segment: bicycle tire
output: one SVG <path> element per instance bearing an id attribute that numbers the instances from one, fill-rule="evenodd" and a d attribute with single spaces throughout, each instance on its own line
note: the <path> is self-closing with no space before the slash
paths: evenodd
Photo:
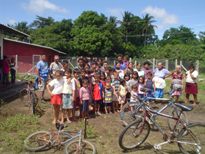
<path id="1" fill-rule="evenodd" d="M 199 142 L 199 140 L 193 132 L 189 129 L 186 128 L 181 130 L 177 137 L 177 141 L 179 149 L 183 154 L 192 154 L 194 153 L 199 154 L 201 150 L 200 140 Z M 187 149 L 189 148 L 190 150 Z M 183 143 L 184 142 L 186 143 Z"/>
<path id="2" fill-rule="evenodd" d="M 46 131 L 38 131 L 34 133 L 33 133 L 27 137 L 24 141 L 24 145 L 25 149 L 32 152 L 36 152 L 44 149 L 49 146 L 51 142 L 50 143 L 51 139 L 51 135 L 50 132 Z M 31 147 L 33 146 L 29 145 L 30 139 L 32 142 L 33 137 L 35 139 L 34 142 L 36 142 L 38 146 L 36 147 Z M 46 139 L 41 139 L 40 137 L 42 137 Z M 39 138 L 38 136 L 39 135 Z M 42 145 L 39 145 L 40 144 Z"/>
<path id="3" fill-rule="evenodd" d="M 78 150 L 79 146 L 78 148 L 79 144 L 79 140 L 74 140 L 72 141 L 67 144 L 66 143 L 65 149 L 65 153 L 68 154 L 72 154 L 77 152 L 79 154 L 96 154 L 97 152 L 96 147 L 90 142 L 86 140 L 82 140 L 81 143 L 81 147 L 83 143 L 84 144 L 83 146 L 87 145 L 91 148 L 86 149 L 91 151 L 86 152 L 88 151 L 84 152 L 86 151 L 75 151 Z M 70 147 L 74 146 L 74 149 L 72 150 L 68 148 L 72 148 Z M 86 148 L 84 147 L 82 147 L 82 148 Z M 82 150 L 81 148 L 79 149 Z"/>
<path id="4" fill-rule="evenodd" d="M 176 123 L 176 121 L 170 118 L 167 118 L 167 122 L 169 130 L 172 131 L 173 131 L 174 127 L 174 126 Z M 181 120 L 187 124 L 189 123 L 189 121 L 185 112 L 182 112 L 181 116 L 180 117 Z M 172 117 L 177 117 L 177 113 L 175 108 L 174 108 L 170 111 L 169 115 L 174 116 Z M 181 130 L 180 128 L 179 130 Z"/>
<path id="5" fill-rule="evenodd" d="M 150 126 L 148 122 L 146 121 L 141 120 L 143 119 L 138 119 L 136 120 L 127 126 L 121 133 L 119 137 L 119 144 L 120 148 L 124 149 L 125 150 L 130 150 L 134 149 L 138 147 L 146 140 L 149 135 L 150 131 Z M 131 134 L 128 134 L 128 141 L 131 142 L 135 142 L 134 145 L 133 143 L 129 143 L 133 145 L 126 145 L 124 142 L 124 139 L 125 141 L 127 137 L 125 136 L 131 129 Z M 136 144 L 135 145 L 136 141 L 136 140 L 142 133 L 146 128 L 147 132 L 146 130 L 144 137 Z M 140 132 L 136 132 L 137 129 Z M 134 139 L 131 138 L 134 137 Z M 139 134 L 136 134 L 137 133 Z M 132 141 L 133 140 L 135 141 Z"/>

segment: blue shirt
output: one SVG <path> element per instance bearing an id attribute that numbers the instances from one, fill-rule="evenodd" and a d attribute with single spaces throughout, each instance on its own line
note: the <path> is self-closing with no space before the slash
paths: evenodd
<path id="1" fill-rule="evenodd" d="M 47 78 L 49 73 L 49 70 L 48 63 L 44 61 L 40 60 L 36 65 L 37 68 L 39 72 L 40 77 L 45 78 Z"/>
<path id="2" fill-rule="evenodd" d="M 161 78 L 166 78 L 164 77 L 170 73 L 167 69 L 164 68 L 160 70 L 157 68 L 154 70 L 154 76 Z"/>

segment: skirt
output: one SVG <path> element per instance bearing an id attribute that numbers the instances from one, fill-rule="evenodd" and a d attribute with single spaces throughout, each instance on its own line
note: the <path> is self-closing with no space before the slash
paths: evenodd
<path id="1" fill-rule="evenodd" d="M 185 92 L 187 94 L 197 94 L 198 92 L 198 88 L 197 83 L 186 83 Z"/>

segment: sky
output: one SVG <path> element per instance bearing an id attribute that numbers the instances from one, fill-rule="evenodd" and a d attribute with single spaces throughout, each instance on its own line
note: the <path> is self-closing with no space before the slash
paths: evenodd
<path id="1" fill-rule="evenodd" d="M 205 0 L 0 0 L 0 23 L 7 24 L 14 24 L 22 21 L 26 21 L 30 24 L 35 19 L 37 15 L 45 17 L 51 16 L 57 21 L 64 19 L 70 19 L 75 20 L 83 11 L 90 10 L 97 11 L 98 13 L 102 13 L 108 16 L 116 16 L 120 20 L 122 19 L 122 15 L 124 11 L 128 11 L 138 16 L 143 17 L 147 12 L 155 18 L 156 22 L 154 23 L 157 27 L 155 30 L 160 39 L 163 35 L 164 31 L 172 27 L 179 27 L 181 24 L 190 28 L 197 34 L 201 31 L 205 31 L 205 19 L 204 21 L 205 13 Z"/>

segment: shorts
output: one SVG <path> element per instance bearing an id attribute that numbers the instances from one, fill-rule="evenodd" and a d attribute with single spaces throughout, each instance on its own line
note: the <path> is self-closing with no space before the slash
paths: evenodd
<path id="1" fill-rule="evenodd" d="M 163 98 L 164 94 L 164 90 L 163 89 L 159 89 L 157 88 L 154 93 L 154 97 L 157 98 Z"/>
<path id="2" fill-rule="evenodd" d="M 54 94 L 56 95 L 52 95 L 51 98 L 51 102 L 49 102 L 53 105 L 61 105 L 62 103 L 62 94 Z"/>
<path id="3" fill-rule="evenodd" d="M 89 110 L 89 100 L 82 100 L 82 107 L 81 111 L 84 112 L 88 112 Z"/>
<path id="4" fill-rule="evenodd" d="M 46 89 L 46 85 L 48 81 L 48 78 L 41 78 L 41 85 L 38 85 L 38 91 L 44 91 Z"/>
<path id="5" fill-rule="evenodd" d="M 188 94 L 197 94 L 198 92 L 198 87 L 197 83 L 186 83 L 185 89 L 185 93 Z"/>
<path id="6" fill-rule="evenodd" d="M 63 94 L 62 98 L 63 100 L 62 108 L 65 109 L 72 109 L 73 108 L 72 95 L 70 94 Z"/>
<path id="7" fill-rule="evenodd" d="M 124 104 L 125 102 L 126 96 L 119 96 L 119 104 Z"/>
<path id="8" fill-rule="evenodd" d="M 105 103 L 105 107 L 112 107 L 113 105 L 112 101 L 111 103 Z"/>
<path id="9" fill-rule="evenodd" d="M 94 100 L 94 104 L 101 104 L 99 105 L 103 104 L 103 101 L 102 100 Z"/>

